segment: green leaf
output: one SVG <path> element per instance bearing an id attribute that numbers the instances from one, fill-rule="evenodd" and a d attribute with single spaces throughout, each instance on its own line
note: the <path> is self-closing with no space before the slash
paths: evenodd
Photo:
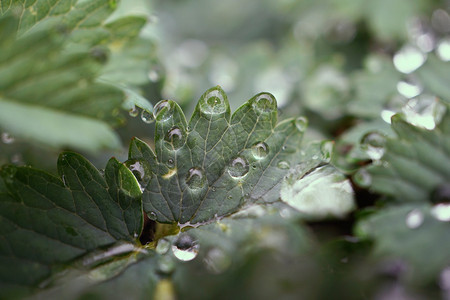
<path id="1" fill-rule="evenodd" d="M 450 63 L 441 61 L 434 55 L 430 54 L 427 59 L 423 66 L 418 69 L 415 73 L 419 77 L 427 91 L 439 97 L 447 103 L 450 103 L 450 89 L 448 83 L 450 80 Z"/>
<path id="2" fill-rule="evenodd" d="M 418 279 L 422 284 L 435 279 L 442 268 L 446 266 L 450 260 L 450 223 L 441 221 L 437 218 L 436 209 L 427 204 L 419 205 L 405 205 L 388 207 L 369 217 L 360 221 L 357 225 L 356 230 L 357 234 L 362 237 L 370 238 L 375 240 L 375 247 L 373 251 L 373 255 L 378 258 L 395 258 L 400 259 L 409 264 L 408 272 L 413 278 Z"/>
<path id="3" fill-rule="evenodd" d="M 25 286 L 34 285 L 49 276 L 55 268 L 100 247 L 110 245 L 119 241 L 134 243 L 143 226 L 141 195 L 138 184 L 128 168 L 113 158 L 107 163 L 104 178 L 95 167 L 78 154 L 67 152 L 60 155 L 58 166 L 61 179 L 41 171 L 26 167 L 18 167 L 8 166 L 3 168 L 1 174 L 5 185 L 0 192 L 0 259 L 5 267 L 0 270 L 0 284 L 5 286 L 12 285 Z"/>
<path id="4" fill-rule="evenodd" d="M 281 190 L 281 199 L 288 204 L 297 210 L 305 214 L 306 218 L 310 219 L 343 218 L 356 208 L 353 196 L 353 190 L 350 181 L 341 173 L 333 167 L 328 165 L 316 167 L 311 171 L 305 172 L 309 169 L 301 165 L 300 171 L 295 170 L 289 174 L 283 182 Z"/>
<path id="5" fill-rule="evenodd" d="M 131 169 L 145 174 L 141 180 L 141 184 L 145 189 L 143 195 L 144 210 L 148 213 L 149 217 L 163 223 L 195 224 L 232 213 L 245 204 L 260 198 L 270 201 L 278 199 L 282 179 L 290 168 L 306 158 L 300 152 L 301 139 L 307 124 L 304 118 L 285 120 L 277 125 L 277 116 L 276 101 L 272 95 L 265 93 L 258 94 L 243 105 L 231 116 L 227 97 L 219 86 L 205 92 L 200 99 L 188 124 L 179 106 L 174 101 L 162 101 L 155 106 L 154 111 L 156 120 L 155 143 L 156 156 L 146 144 L 136 139 L 131 143 L 129 154 L 129 163 Z"/>
<path id="6" fill-rule="evenodd" d="M 450 181 L 450 130 L 450 114 L 447 108 L 447 111 L 439 125 L 433 130 L 428 130 L 416 127 L 404 121 L 402 115 L 395 115 L 392 119 L 392 128 L 398 137 L 392 138 L 388 138 L 385 147 L 385 153 L 380 162 L 367 168 L 371 178 L 371 190 L 392 196 L 399 201 L 405 202 L 422 201 L 426 201 L 431 198 L 431 193 L 440 185 Z"/>
<path id="7" fill-rule="evenodd" d="M 77 54 L 65 54 L 61 53 L 63 45 L 61 41 L 61 37 L 54 33 L 44 32 L 38 32 L 16 40 L 14 36 L 14 28 L 17 24 L 17 20 L 11 17 L 0 18 L 1 53 L 0 51 L 0 76 L 2 80 L 0 84 L 0 127 L 18 137 L 23 137 L 33 141 L 59 147 L 69 146 L 75 148 L 94 151 L 104 147 L 119 148 L 120 141 L 110 126 L 117 123 L 117 107 L 122 103 L 123 95 L 120 90 L 94 81 L 96 70 L 100 65 L 89 55 L 81 53 Z"/>

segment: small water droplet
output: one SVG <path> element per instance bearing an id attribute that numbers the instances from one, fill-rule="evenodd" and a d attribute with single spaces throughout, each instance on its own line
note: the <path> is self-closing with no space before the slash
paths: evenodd
<path id="1" fill-rule="evenodd" d="M 289 169 L 290 167 L 290 166 L 289 162 L 285 161 L 280 161 L 279 163 L 278 161 L 278 165 L 277 163 L 278 168 L 283 169 Z"/>
<path id="2" fill-rule="evenodd" d="M 194 259 L 198 254 L 199 248 L 199 246 L 192 236 L 188 234 L 184 233 L 179 236 L 172 247 L 172 251 L 175 257 L 180 260 L 183 261 L 190 261 Z"/>
<path id="3" fill-rule="evenodd" d="M 262 114 L 266 114 L 271 112 L 276 111 L 277 105 L 276 101 L 273 95 L 272 95 L 268 93 L 263 93 L 256 95 L 252 104 L 253 108 L 258 112 Z"/>
<path id="4" fill-rule="evenodd" d="M 230 200 L 234 197 L 231 195 L 229 195 L 226 197 Z"/>
<path id="5" fill-rule="evenodd" d="M 436 218 L 437 220 L 445 222 L 449 222 L 450 220 L 450 203 L 439 203 L 441 204 L 434 205 L 431 211 L 432 216 Z"/>
<path id="6" fill-rule="evenodd" d="M 180 148 L 184 145 L 185 141 L 183 132 L 180 128 L 175 126 L 170 129 L 165 136 L 165 140 L 169 143 L 174 150 L 176 150 Z"/>
<path id="7" fill-rule="evenodd" d="M 157 263 L 158 271 L 159 273 L 164 274 L 171 274 L 175 269 L 175 263 L 172 257 L 168 255 L 164 255 L 160 257 L 159 256 L 158 265 Z"/>
<path id="8" fill-rule="evenodd" d="M 151 82 L 156 82 L 160 79 L 160 75 L 158 71 L 159 70 L 153 69 L 148 72 L 148 77 Z"/>
<path id="9" fill-rule="evenodd" d="M 321 156 L 322 154 L 322 160 L 325 162 L 330 162 L 331 160 L 332 155 L 334 147 L 334 142 L 332 141 L 323 141 L 320 146 Z"/>
<path id="10" fill-rule="evenodd" d="M 259 159 L 257 160 L 263 159 L 267 156 L 269 152 L 269 148 L 267 144 L 264 142 L 256 142 L 252 147 L 252 153 L 255 159 Z"/>
<path id="11" fill-rule="evenodd" d="M 423 86 L 417 80 L 409 79 L 407 80 L 399 81 L 397 84 L 397 89 L 400 94 L 407 98 L 412 98 L 418 96 L 423 90 Z"/>
<path id="12" fill-rule="evenodd" d="M 366 152 L 369 157 L 373 160 L 375 161 L 379 161 L 381 159 L 385 152 L 385 148 L 386 140 L 385 136 L 377 132 L 370 132 L 363 136 L 361 140 L 361 149 Z"/>
<path id="13" fill-rule="evenodd" d="M 308 125 L 308 121 L 307 118 L 303 117 L 299 117 L 294 120 L 296 128 L 301 132 L 304 132 L 306 129 Z"/>
<path id="14" fill-rule="evenodd" d="M 214 88 L 203 95 L 199 103 L 199 106 L 202 113 L 209 114 L 222 114 L 226 112 L 228 108 L 228 104 L 227 102 L 225 93 L 219 88 Z"/>
<path id="15" fill-rule="evenodd" d="M 206 177 L 204 173 L 203 169 L 197 167 L 194 167 L 190 168 L 186 176 L 186 183 L 190 189 L 199 189 L 204 187 L 206 183 Z"/>
<path id="16" fill-rule="evenodd" d="M 148 213 L 148 217 L 152 220 L 156 220 L 157 216 L 158 215 L 154 212 L 152 211 Z"/>
<path id="17" fill-rule="evenodd" d="M 426 59 L 426 55 L 422 52 L 418 48 L 411 45 L 407 45 L 402 48 L 394 55 L 393 62 L 397 70 L 403 73 L 407 74 L 411 73 L 417 69 L 422 66 Z"/>
<path id="18" fill-rule="evenodd" d="M 441 40 L 438 45 L 436 51 L 437 55 L 441 60 L 446 62 L 450 61 L 450 38 L 446 38 L 446 39 Z"/>
<path id="19" fill-rule="evenodd" d="M 167 165 L 169 168 L 173 168 L 174 166 L 174 160 L 170 158 L 169 160 L 168 158 Z"/>
<path id="20" fill-rule="evenodd" d="M 100 174 L 100 175 L 104 177 L 105 175 L 105 170 L 103 169 L 98 169 L 98 171 Z"/>
<path id="21" fill-rule="evenodd" d="M 424 218 L 423 214 L 420 210 L 416 209 L 415 209 L 408 213 L 408 214 L 406 218 L 406 225 L 411 229 L 415 229 L 421 226 L 424 220 Z"/>
<path id="22" fill-rule="evenodd" d="M 171 101 L 167 100 L 161 100 L 154 106 L 154 110 L 153 114 L 155 119 L 158 121 L 162 122 L 166 121 L 170 118 L 172 117 L 173 109 Z"/>
<path id="23" fill-rule="evenodd" d="M 167 253 L 171 246 L 171 242 L 168 240 L 164 238 L 160 239 L 159 238 L 157 245 L 155 249 L 156 252 L 162 255 Z"/>
<path id="24" fill-rule="evenodd" d="M 15 140 L 15 138 L 8 133 L 7 132 L 3 132 L 1 135 L 1 139 L 4 144 L 12 144 Z"/>
<path id="25" fill-rule="evenodd" d="M 150 112 L 144 109 L 141 113 L 141 120 L 146 123 L 149 124 L 154 122 L 155 121 L 153 113 Z"/>
<path id="26" fill-rule="evenodd" d="M 138 233 L 134 232 L 133 235 L 133 236 L 136 240 L 139 236 Z"/>
<path id="27" fill-rule="evenodd" d="M 225 253 L 222 249 L 218 248 L 211 248 L 207 253 L 204 259 L 207 269 L 211 272 L 215 274 L 219 274 L 222 273 L 228 269 L 231 264 L 231 257 Z"/>
<path id="28" fill-rule="evenodd" d="M 243 177 L 247 174 L 249 170 L 249 166 L 247 162 L 244 158 L 240 157 L 237 157 L 231 161 L 231 163 L 228 168 L 228 171 L 229 175 L 235 179 L 239 179 Z"/>
<path id="29" fill-rule="evenodd" d="M 367 169 L 363 168 L 361 168 L 354 174 L 353 178 L 356 184 L 361 187 L 366 188 L 370 186 L 372 182 L 372 178 L 370 174 Z"/>
<path id="30" fill-rule="evenodd" d="M 216 191 L 216 187 L 212 187 L 211 189 L 214 193 Z"/>
<path id="31" fill-rule="evenodd" d="M 132 117 L 137 117 L 139 115 L 139 111 L 136 106 L 133 106 L 129 111 L 129 115 Z"/>

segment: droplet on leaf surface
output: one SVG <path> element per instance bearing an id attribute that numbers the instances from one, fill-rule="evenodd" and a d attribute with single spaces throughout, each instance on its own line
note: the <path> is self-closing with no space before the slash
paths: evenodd
<path id="1" fill-rule="evenodd" d="M 308 125 L 308 121 L 307 118 L 303 117 L 299 117 L 294 120 L 296 128 L 301 132 L 304 132 L 306 129 Z"/>
<path id="2" fill-rule="evenodd" d="M 278 161 L 278 165 L 277 163 L 278 168 L 283 169 L 289 169 L 290 167 L 290 166 L 289 162 L 285 161 L 280 161 L 279 163 Z"/>
<path id="3" fill-rule="evenodd" d="M 141 115 L 141 117 L 142 121 L 148 124 L 153 123 L 155 121 L 153 113 L 150 112 L 146 110 L 142 110 Z"/>
<path id="4" fill-rule="evenodd" d="M 133 106 L 129 111 L 129 115 L 132 117 L 137 117 L 139 115 L 139 111 L 136 106 Z"/>
<path id="5" fill-rule="evenodd" d="M 257 160 L 263 159 L 268 156 L 269 150 L 269 146 L 264 142 L 256 142 L 252 147 L 252 153 L 255 159 L 259 159 Z"/>
<path id="6" fill-rule="evenodd" d="M 170 144 L 172 148 L 176 150 L 182 147 L 185 141 L 184 138 L 184 134 L 182 130 L 178 127 L 175 126 L 170 129 L 165 136 L 165 140 Z"/>
<path id="7" fill-rule="evenodd" d="M 179 236 L 172 247 L 172 251 L 175 257 L 180 260 L 183 261 L 190 261 L 192 260 L 198 255 L 199 247 L 196 240 L 193 237 L 186 233 L 184 233 Z"/>
<path id="8" fill-rule="evenodd" d="M 423 214 L 420 210 L 416 209 L 415 209 L 408 213 L 408 214 L 406 218 L 406 225 L 411 229 L 415 229 L 421 226 L 424 220 L 424 218 Z"/>
<path id="9" fill-rule="evenodd" d="M 172 117 L 172 112 L 173 114 L 172 107 L 172 103 L 168 100 L 160 100 L 154 107 L 154 113 L 153 111 L 154 119 L 161 122 L 167 121 L 170 118 Z"/>
<path id="10" fill-rule="evenodd" d="M 206 183 L 206 177 L 204 172 L 203 169 L 197 167 L 194 167 L 190 168 L 186 176 L 186 183 L 190 189 L 199 189 L 204 187 Z"/>
<path id="11" fill-rule="evenodd" d="M 231 161 L 230 165 L 228 168 L 228 172 L 230 176 L 236 179 L 242 178 L 243 177 L 247 174 L 249 170 L 249 166 L 245 158 L 241 157 L 237 157 Z"/>
<path id="12" fill-rule="evenodd" d="M 372 160 L 377 161 L 381 159 L 385 152 L 385 146 L 386 140 L 385 136 L 377 132 L 370 132 L 363 136 L 362 140 L 361 141 L 361 146 L 362 150 L 366 152 L 367 154 Z"/>
<path id="13" fill-rule="evenodd" d="M 276 100 L 275 100 L 274 96 L 268 93 L 263 93 L 258 95 L 257 95 L 252 105 L 254 109 L 258 112 L 262 114 L 266 114 L 276 110 L 277 106 Z"/>
<path id="14" fill-rule="evenodd" d="M 222 114 L 226 112 L 228 107 L 225 96 L 224 92 L 220 89 L 219 88 L 215 88 L 210 91 L 203 96 L 202 97 L 199 104 L 201 112 L 207 114 Z"/>

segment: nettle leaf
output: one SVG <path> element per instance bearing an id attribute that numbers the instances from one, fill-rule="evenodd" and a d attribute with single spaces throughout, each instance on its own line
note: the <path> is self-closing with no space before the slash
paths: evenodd
<path id="1" fill-rule="evenodd" d="M 188 124 L 181 109 L 175 102 L 166 100 L 158 103 L 153 110 L 156 118 L 155 141 L 155 153 L 144 143 L 136 139 L 131 142 L 128 165 L 137 174 L 144 189 L 143 196 L 143 205 L 150 218 L 163 223 L 195 224 L 232 213 L 244 204 L 263 198 L 266 202 L 278 199 L 282 179 L 290 168 L 306 157 L 300 154 L 302 137 L 307 124 L 304 118 L 285 120 L 277 125 L 277 105 L 274 97 L 267 93 L 260 93 L 245 103 L 232 116 L 226 95 L 219 86 L 205 92 L 201 97 Z"/>
<path id="2" fill-rule="evenodd" d="M 0 260 L 3 267 L 0 271 L 0 287 L 34 285 L 49 276 L 54 268 L 68 263 L 92 250 L 122 241 L 134 244 L 143 227 L 141 192 L 135 178 L 126 166 L 113 158 L 108 162 L 103 176 L 92 164 L 78 154 L 67 152 L 60 155 L 58 169 L 61 179 L 41 171 L 26 167 L 5 166 L 1 171 L 2 183 L 0 194 Z"/>
<path id="3" fill-rule="evenodd" d="M 410 204 L 388 207 L 360 221 L 356 227 L 356 233 L 361 237 L 375 239 L 373 254 L 377 258 L 400 259 L 409 266 L 406 269 L 410 276 L 422 283 L 426 284 L 436 279 L 438 274 L 450 261 L 450 238 L 449 205 L 441 204 L 433 207 L 427 204 L 414 205 Z"/>
<path id="4" fill-rule="evenodd" d="M 440 124 L 433 131 L 413 126 L 405 121 L 401 115 L 395 115 L 392 119 L 392 128 L 398 137 L 387 139 L 384 148 L 378 146 L 374 147 L 369 145 L 368 151 L 385 151 L 380 162 L 360 171 L 356 175 L 356 180 L 371 186 L 371 190 L 392 196 L 399 201 L 426 201 L 430 199 L 432 193 L 442 185 L 450 181 L 450 136 L 450 114 L 448 109 Z"/>

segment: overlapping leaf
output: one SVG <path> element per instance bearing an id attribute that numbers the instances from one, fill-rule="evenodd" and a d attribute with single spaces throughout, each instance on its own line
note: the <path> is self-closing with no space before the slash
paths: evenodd
<path id="1" fill-rule="evenodd" d="M 392 118 L 392 129 L 396 132 L 397 138 L 388 138 L 385 147 L 385 153 L 382 159 L 382 163 L 374 165 L 368 168 L 368 172 L 370 173 L 371 189 L 377 192 L 393 196 L 399 201 L 426 201 L 430 199 L 433 192 L 441 185 L 450 181 L 450 113 L 447 111 L 440 124 L 433 130 L 428 130 L 414 126 L 404 121 L 402 115 L 397 115 Z"/>
<path id="2" fill-rule="evenodd" d="M 2 182 L 0 194 L 0 259 L 2 267 L 0 271 L 0 285 L 4 290 L 8 287 L 33 285 L 50 275 L 53 269 L 93 250 L 120 241 L 133 243 L 142 230 L 142 206 L 139 187 L 134 177 L 128 168 L 113 158 L 107 164 L 104 177 L 84 158 L 74 153 L 67 152 L 60 156 L 58 167 L 62 180 L 45 172 L 26 167 L 3 167 L 2 172 Z"/>
<path id="3" fill-rule="evenodd" d="M 167 223 L 194 224 L 206 221 L 218 216 L 223 216 L 235 211 L 246 202 L 261 198 L 271 201 L 278 199 L 281 181 L 291 166 L 306 158 L 301 155 L 300 143 L 307 122 L 302 118 L 286 120 L 277 125 L 277 112 L 276 101 L 272 95 L 265 93 L 258 94 L 243 105 L 231 116 L 227 97 L 219 86 L 205 92 L 200 99 L 189 122 L 186 122 L 184 114 L 176 103 L 171 101 L 162 101 L 155 106 L 156 127 L 155 138 L 155 154 L 146 144 L 135 139 L 130 146 L 129 163 L 131 169 L 140 172 L 141 182 L 145 189 L 143 195 L 144 209 L 152 219 Z"/>

